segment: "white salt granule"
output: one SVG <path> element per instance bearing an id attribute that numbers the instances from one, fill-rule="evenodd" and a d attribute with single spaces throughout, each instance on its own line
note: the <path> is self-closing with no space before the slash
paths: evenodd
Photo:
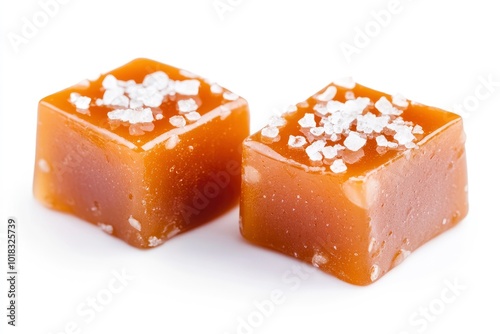
<path id="1" fill-rule="evenodd" d="M 232 101 L 236 100 L 240 97 L 237 94 L 230 92 L 227 91 L 223 93 L 223 97 L 225 100 Z"/>
<path id="2" fill-rule="evenodd" d="M 48 162 L 44 159 L 40 159 L 38 162 L 38 166 L 41 171 L 45 173 L 49 173 L 51 170 L 51 168 Z"/>
<path id="3" fill-rule="evenodd" d="M 86 110 L 88 110 L 91 102 L 91 98 L 90 97 L 82 96 L 78 93 L 74 92 L 70 94 L 70 102 L 74 105 L 75 105 L 77 109 Z"/>
<path id="4" fill-rule="evenodd" d="M 151 247 L 155 247 L 160 245 L 164 242 L 161 240 L 154 236 L 150 236 L 148 239 L 148 246 Z"/>
<path id="5" fill-rule="evenodd" d="M 124 122 L 128 122 L 131 124 L 144 123 L 148 123 L 153 122 L 154 118 L 153 117 L 152 110 L 149 108 L 142 109 L 117 109 L 107 113 L 109 119 L 115 120 L 119 120 Z"/>
<path id="6" fill-rule="evenodd" d="M 310 131 L 311 134 L 317 137 L 322 136 L 325 132 L 325 131 L 324 127 L 313 127 L 315 128 L 311 128 Z"/>
<path id="7" fill-rule="evenodd" d="M 186 119 L 182 116 L 177 116 L 179 115 L 170 117 L 169 122 L 175 127 L 179 127 L 177 128 L 184 127 L 186 124 Z"/>
<path id="8" fill-rule="evenodd" d="M 97 224 L 100 229 L 106 233 L 111 234 L 113 233 L 113 226 L 101 223 L 99 223 Z"/>
<path id="9" fill-rule="evenodd" d="M 103 79 L 102 83 L 102 87 L 106 89 L 106 90 L 111 89 L 112 89 L 118 86 L 118 81 L 113 75 L 109 74 Z"/>
<path id="10" fill-rule="evenodd" d="M 161 71 L 159 71 L 146 75 L 143 81 L 143 85 L 147 87 L 153 87 L 157 90 L 159 91 L 166 88 L 169 82 L 169 78 L 167 74 L 166 73 Z"/>
<path id="11" fill-rule="evenodd" d="M 335 158 L 339 153 L 339 151 L 344 149 L 345 148 L 341 145 L 335 144 L 337 145 L 331 146 L 325 146 L 321 151 L 325 159 L 331 160 Z"/>
<path id="12" fill-rule="evenodd" d="M 306 141 L 305 137 L 301 136 L 296 136 L 290 135 L 289 137 L 288 144 L 290 147 L 295 148 L 299 148 L 303 147 L 306 143 Z"/>
<path id="13" fill-rule="evenodd" d="M 191 96 L 198 95 L 200 84 L 201 83 L 197 80 L 194 79 L 192 80 L 176 81 L 174 87 L 175 92 L 178 94 L 182 95 Z"/>
<path id="14" fill-rule="evenodd" d="M 320 94 L 318 94 L 316 98 L 318 101 L 325 102 L 332 100 L 335 96 L 337 92 L 337 88 L 334 86 L 330 86 L 326 88 L 325 91 Z"/>
<path id="15" fill-rule="evenodd" d="M 201 117 L 201 116 L 198 112 L 194 111 L 187 113 L 185 116 L 188 121 L 193 122 L 194 122 L 200 119 Z"/>
<path id="16" fill-rule="evenodd" d="M 139 231 L 141 231 L 142 225 L 141 227 L 141 223 L 136 219 L 132 217 L 134 216 L 130 216 L 128 220 L 129 224 L 135 229 Z"/>
<path id="17" fill-rule="evenodd" d="M 404 109 L 408 107 L 409 103 L 405 97 L 400 94 L 396 94 L 392 96 L 392 104 Z"/>
<path id="18" fill-rule="evenodd" d="M 344 146 L 348 149 L 352 151 L 357 151 L 362 148 L 366 144 L 367 140 L 366 138 L 360 136 L 357 132 L 351 131 L 347 137 L 344 142 Z"/>
<path id="19" fill-rule="evenodd" d="M 341 173 L 346 171 L 347 169 L 347 167 L 342 159 L 338 159 L 334 161 L 330 167 L 331 171 L 335 173 Z"/>
<path id="20" fill-rule="evenodd" d="M 381 113 L 384 115 L 399 115 L 403 112 L 401 110 L 396 108 L 388 101 L 386 97 L 382 96 L 375 104 L 375 108 Z"/>
<path id="21" fill-rule="evenodd" d="M 415 125 L 412 131 L 413 134 L 424 134 L 423 128 L 419 125 Z"/>
<path id="22" fill-rule="evenodd" d="M 223 88 L 219 85 L 215 83 L 213 83 L 212 85 L 211 83 L 210 89 L 213 94 L 221 94 L 223 92 Z"/>
<path id="23" fill-rule="evenodd" d="M 314 114 L 310 113 L 306 113 L 303 118 L 298 121 L 299 125 L 304 128 L 311 128 L 316 127 L 317 124 L 316 123 Z"/>
<path id="24" fill-rule="evenodd" d="M 279 134 L 279 129 L 276 127 L 266 127 L 261 130 L 261 134 L 263 137 L 270 138 L 276 138 Z"/>
<path id="25" fill-rule="evenodd" d="M 322 150 L 326 144 L 326 141 L 322 140 L 319 140 L 315 141 L 310 145 L 306 148 L 306 153 L 311 161 L 320 161 L 323 159 L 323 155 L 321 153 Z"/>
<path id="26" fill-rule="evenodd" d="M 195 111 L 198 109 L 198 105 L 194 99 L 190 98 L 189 99 L 183 100 L 179 100 L 177 103 L 177 108 L 181 113 L 185 113 L 193 111 Z"/>

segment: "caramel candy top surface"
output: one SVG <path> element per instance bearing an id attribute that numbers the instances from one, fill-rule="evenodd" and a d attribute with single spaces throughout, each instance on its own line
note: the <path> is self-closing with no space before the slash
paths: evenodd
<path id="1" fill-rule="evenodd" d="M 436 108 L 426 106 L 410 101 L 399 95 L 391 96 L 354 83 L 349 89 L 332 83 L 309 99 L 287 109 L 281 117 L 273 116 L 267 126 L 250 137 L 247 143 L 251 145 L 252 141 L 261 143 L 272 150 L 267 152 L 272 155 L 279 154 L 276 158 L 285 159 L 291 163 L 315 172 L 336 174 L 340 177 L 349 177 L 363 175 L 402 155 L 409 149 L 416 149 L 432 136 L 437 134 L 451 122 L 461 119 L 458 115 Z"/>
<path id="2" fill-rule="evenodd" d="M 136 59 L 125 65 L 101 76 L 95 81 L 86 80 L 74 86 L 44 98 L 41 102 L 52 106 L 76 120 L 81 120 L 88 126 L 93 126 L 99 131 L 125 144 L 131 148 L 147 150 L 149 143 L 168 131 L 176 129 L 183 129 L 202 120 L 205 114 L 227 103 L 240 99 L 239 97 L 216 84 L 186 71 L 147 59 Z M 221 113 L 225 110 L 222 106 Z"/>

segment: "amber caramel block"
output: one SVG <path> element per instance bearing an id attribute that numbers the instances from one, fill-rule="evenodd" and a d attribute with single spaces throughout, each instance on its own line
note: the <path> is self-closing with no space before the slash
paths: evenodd
<path id="1" fill-rule="evenodd" d="M 177 234 L 208 221 L 237 204 L 241 185 L 241 143 L 249 133 L 249 116 L 247 103 L 244 99 L 222 87 L 189 72 L 146 59 L 137 59 L 102 76 L 94 81 L 85 80 L 79 84 L 42 99 L 39 103 L 36 156 L 34 178 L 34 195 L 41 202 L 50 208 L 72 214 L 98 226 L 104 231 L 136 247 L 145 248 L 154 247 Z"/>
<path id="2" fill-rule="evenodd" d="M 332 84 L 307 100 L 289 108 L 282 116 L 272 118 L 267 126 L 244 141 L 240 229 L 243 236 L 252 243 L 278 251 L 309 263 L 330 274 L 355 285 L 367 285 L 377 280 L 400 263 L 421 245 L 457 224 L 468 213 L 466 159 L 464 147 L 465 138 L 462 120 L 458 115 L 409 101 L 399 95 L 392 96 L 352 83 L 345 87 Z"/>

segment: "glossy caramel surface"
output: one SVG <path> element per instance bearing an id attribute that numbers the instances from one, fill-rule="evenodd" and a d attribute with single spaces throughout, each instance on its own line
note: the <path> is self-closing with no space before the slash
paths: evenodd
<path id="1" fill-rule="evenodd" d="M 223 88 L 187 72 L 148 59 L 138 59 L 104 75 L 95 81 L 85 82 L 44 98 L 39 104 L 36 157 L 33 189 L 36 198 L 50 208 L 72 214 L 96 225 L 105 232 L 119 238 L 136 247 L 143 248 L 156 247 L 177 234 L 200 225 L 223 213 L 235 205 L 240 193 L 241 142 L 249 133 L 249 115 L 246 101 Z M 129 109 L 122 106 L 99 106 L 97 101 L 105 94 L 103 83 L 110 74 L 123 81 L 134 80 L 140 84 L 147 75 L 161 70 L 171 81 L 196 80 L 200 81 L 198 93 L 185 96 L 176 93 L 164 97 L 159 106 L 151 108 L 154 118 L 139 118 L 150 121 L 134 123 L 134 118 L 123 120 L 110 119 L 110 111 Z M 199 107 L 195 111 L 199 113 L 197 120 L 187 120 L 187 114 L 179 111 L 178 100 L 194 99 Z M 87 109 L 77 108 L 83 106 L 71 98 L 73 93 L 92 99 Z M 184 117 L 186 125 L 173 125 L 170 117 Z M 144 112 L 148 106 L 127 111 L 129 116 Z"/>
<path id="2" fill-rule="evenodd" d="M 399 264 L 424 243 L 454 226 L 464 218 L 468 211 L 467 188 L 467 173 L 462 120 L 457 115 L 411 102 L 401 115 L 406 121 L 422 127 L 422 133 L 415 134 L 414 147 L 407 148 L 400 145 L 392 149 L 380 149 L 375 139 L 368 140 L 362 149 L 363 155 L 357 160 L 349 160 L 342 150 L 337 158 L 346 160 L 347 170 L 340 172 L 329 169 L 330 161 L 312 161 L 305 150 L 315 142 L 310 140 L 301 148 L 291 147 L 288 143 L 289 136 L 304 135 L 304 129 L 298 122 L 308 113 L 313 113 L 318 96 L 322 91 L 297 106 L 297 111 L 283 114 L 287 124 L 279 128 L 279 136 L 271 139 L 261 130 L 244 141 L 240 229 L 243 236 L 252 243 L 286 254 L 308 263 L 351 284 L 366 285 L 373 283 Z M 374 102 L 384 96 L 391 101 L 391 96 L 357 85 L 352 90 L 337 86 L 336 99 L 343 99 L 347 90 L 359 97 L 368 97 Z M 337 143 L 344 144 L 346 134 Z M 355 122 L 350 131 L 356 131 Z M 321 115 L 315 114 L 317 122 Z M 373 110 L 372 104 L 366 109 Z"/>

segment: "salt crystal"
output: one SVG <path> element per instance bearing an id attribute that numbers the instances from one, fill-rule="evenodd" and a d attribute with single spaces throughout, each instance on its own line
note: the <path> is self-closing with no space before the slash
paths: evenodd
<path id="1" fill-rule="evenodd" d="M 189 71 L 181 69 L 179 72 L 182 76 L 189 78 L 194 79 L 198 77 L 197 75 Z"/>
<path id="2" fill-rule="evenodd" d="M 347 137 L 344 142 L 344 146 L 348 149 L 352 151 L 357 151 L 362 148 L 366 144 L 367 140 L 366 138 L 360 136 L 357 132 L 351 131 Z"/>
<path id="3" fill-rule="evenodd" d="M 160 106 L 163 102 L 164 97 L 161 93 L 157 92 L 155 92 L 151 94 L 144 98 L 143 102 L 145 106 L 151 107 L 155 108 Z"/>
<path id="4" fill-rule="evenodd" d="M 326 107 L 327 107 L 328 112 L 333 114 L 334 113 L 342 110 L 344 106 L 344 103 L 337 101 L 333 100 L 335 101 L 330 101 L 328 102 Z"/>
<path id="5" fill-rule="evenodd" d="M 116 78 L 113 75 L 109 74 L 103 79 L 102 84 L 103 88 L 107 89 L 105 90 L 112 89 L 118 86 L 118 82 Z"/>
<path id="6" fill-rule="evenodd" d="M 303 147 L 306 143 L 306 141 L 305 137 L 301 136 L 296 136 L 290 135 L 289 137 L 288 144 L 290 147 L 295 148 L 299 148 Z"/>
<path id="7" fill-rule="evenodd" d="M 151 247 L 155 247 L 160 245 L 164 242 L 161 240 L 154 236 L 150 236 L 148 239 L 148 246 Z"/>
<path id="8" fill-rule="evenodd" d="M 326 146 L 323 148 L 322 149 L 322 153 L 325 158 L 326 159 L 331 160 L 335 158 L 338 154 L 338 145 L 334 145 L 336 146 Z"/>
<path id="9" fill-rule="evenodd" d="M 210 86 L 211 93 L 212 92 L 214 94 L 221 94 L 223 92 L 223 88 L 219 85 L 215 83 Z"/>
<path id="10" fill-rule="evenodd" d="M 355 95 L 354 92 L 350 91 L 346 91 L 345 95 L 345 99 L 348 100 L 353 100 L 355 99 Z"/>
<path id="11" fill-rule="evenodd" d="M 129 106 L 129 98 L 124 95 L 119 95 L 121 96 L 116 97 L 110 104 L 114 106 L 126 108 L 130 107 Z"/>
<path id="12" fill-rule="evenodd" d="M 325 133 L 325 129 L 322 127 L 315 127 L 310 129 L 311 134 L 312 134 L 317 137 L 318 137 L 324 134 Z"/>
<path id="13" fill-rule="evenodd" d="M 337 88 L 334 86 L 330 86 L 326 88 L 324 92 L 318 95 L 317 95 L 316 99 L 319 101 L 326 102 L 332 100 L 335 96 L 337 92 Z"/>
<path id="14" fill-rule="evenodd" d="M 131 216 L 130 216 L 128 220 L 129 224 L 135 229 L 139 231 L 141 231 L 142 226 L 141 225 L 139 221 Z"/>
<path id="15" fill-rule="evenodd" d="M 321 151 L 327 143 L 323 140 L 318 140 L 309 145 L 306 149 L 306 153 L 310 159 L 310 160 L 315 161 L 321 161 L 323 158 Z"/>
<path id="16" fill-rule="evenodd" d="M 342 159 L 338 159 L 334 161 L 330 167 L 331 171 L 335 173 L 341 173 L 346 171 L 347 169 L 347 167 Z"/>
<path id="17" fill-rule="evenodd" d="M 103 231 L 109 234 L 112 234 L 113 232 L 113 226 L 101 223 L 98 223 L 97 226 Z"/>
<path id="18" fill-rule="evenodd" d="M 413 134 L 424 134 L 423 128 L 419 125 L 415 125 L 412 131 Z"/>
<path id="19" fill-rule="evenodd" d="M 169 120 L 170 124 L 171 124 L 175 127 L 184 127 L 186 124 L 186 119 L 182 116 L 171 116 Z"/>
<path id="20" fill-rule="evenodd" d="M 158 113 L 158 114 L 155 115 L 155 119 L 158 120 L 160 120 L 164 118 L 163 114 Z"/>
<path id="21" fill-rule="evenodd" d="M 47 173 L 49 173 L 51 170 L 51 168 L 48 162 L 44 159 L 40 159 L 38 162 L 38 166 L 42 172 Z"/>
<path id="22" fill-rule="evenodd" d="M 389 102 L 385 96 L 382 96 L 375 104 L 375 108 L 381 113 L 384 115 L 399 115 L 403 112 L 401 110 L 396 108 Z"/>
<path id="23" fill-rule="evenodd" d="M 193 111 L 195 111 L 198 109 L 198 105 L 194 99 L 190 98 L 189 99 L 183 100 L 179 100 L 177 103 L 177 108 L 181 113 L 185 113 Z"/>
<path id="24" fill-rule="evenodd" d="M 297 111 L 298 110 L 297 106 L 293 105 L 288 106 L 285 110 L 285 113 L 293 113 Z"/>
<path id="25" fill-rule="evenodd" d="M 200 119 L 201 117 L 201 116 L 198 112 L 194 111 L 187 113 L 185 116 L 188 121 L 193 122 L 194 122 Z"/>
<path id="26" fill-rule="evenodd" d="M 118 86 L 113 88 L 105 90 L 103 97 L 103 104 L 106 105 L 112 105 L 112 102 L 117 98 L 123 95 L 124 95 L 125 91 L 122 87 L 118 87 Z"/>
<path id="27" fill-rule="evenodd" d="M 124 122 L 128 122 L 131 124 L 144 123 L 148 123 L 154 120 L 151 108 L 145 108 L 143 109 L 116 109 L 112 111 L 107 113 L 108 118 L 114 120 L 119 120 Z"/>
<path id="28" fill-rule="evenodd" d="M 304 128 L 311 128 L 316 127 L 316 123 L 314 114 L 310 113 L 306 113 L 303 118 L 298 121 L 299 125 Z"/>
<path id="29" fill-rule="evenodd" d="M 200 81 L 196 80 L 186 80 L 182 81 L 176 81 L 174 86 L 175 92 L 181 95 L 192 96 L 198 95 L 200 85 Z"/>
<path id="30" fill-rule="evenodd" d="M 158 71 L 153 73 L 146 75 L 143 81 L 143 85 L 147 87 L 153 87 L 157 90 L 159 91 L 166 88 L 168 84 L 170 79 L 166 73 L 161 71 Z"/>
<path id="31" fill-rule="evenodd" d="M 240 97 L 236 94 L 231 92 L 227 92 L 227 91 L 223 93 L 223 97 L 225 100 L 232 101 L 236 100 Z"/>
<path id="32" fill-rule="evenodd" d="M 263 137 L 272 138 L 276 138 L 279 134 L 279 129 L 276 127 L 266 127 L 261 130 L 261 134 Z"/>
<path id="33" fill-rule="evenodd" d="M 396 94 L 392 96 L 392 103 L 395 105 L 404 109 L 408 107 L 409 103 L 405 97 L 400 94 Z"/>
<path id="34" fill-rule="evenodd" d="M 400 145 L 405 145 L 411 142 L 415 139 L 415 137 L 412 133 L 412 127 L 404 125 L 399 125 L 394 128 L 396 132 L 395 136 L 394 134 L 394 139 L 397 140 Z"/>
<path id="35" fill-rule="evenodd" d="M 129 107 L 132 109 L 136 109 L 144 107 L 143 106 L 143 102 L 138 100 L 132 99 L 129 103 Z"/>

